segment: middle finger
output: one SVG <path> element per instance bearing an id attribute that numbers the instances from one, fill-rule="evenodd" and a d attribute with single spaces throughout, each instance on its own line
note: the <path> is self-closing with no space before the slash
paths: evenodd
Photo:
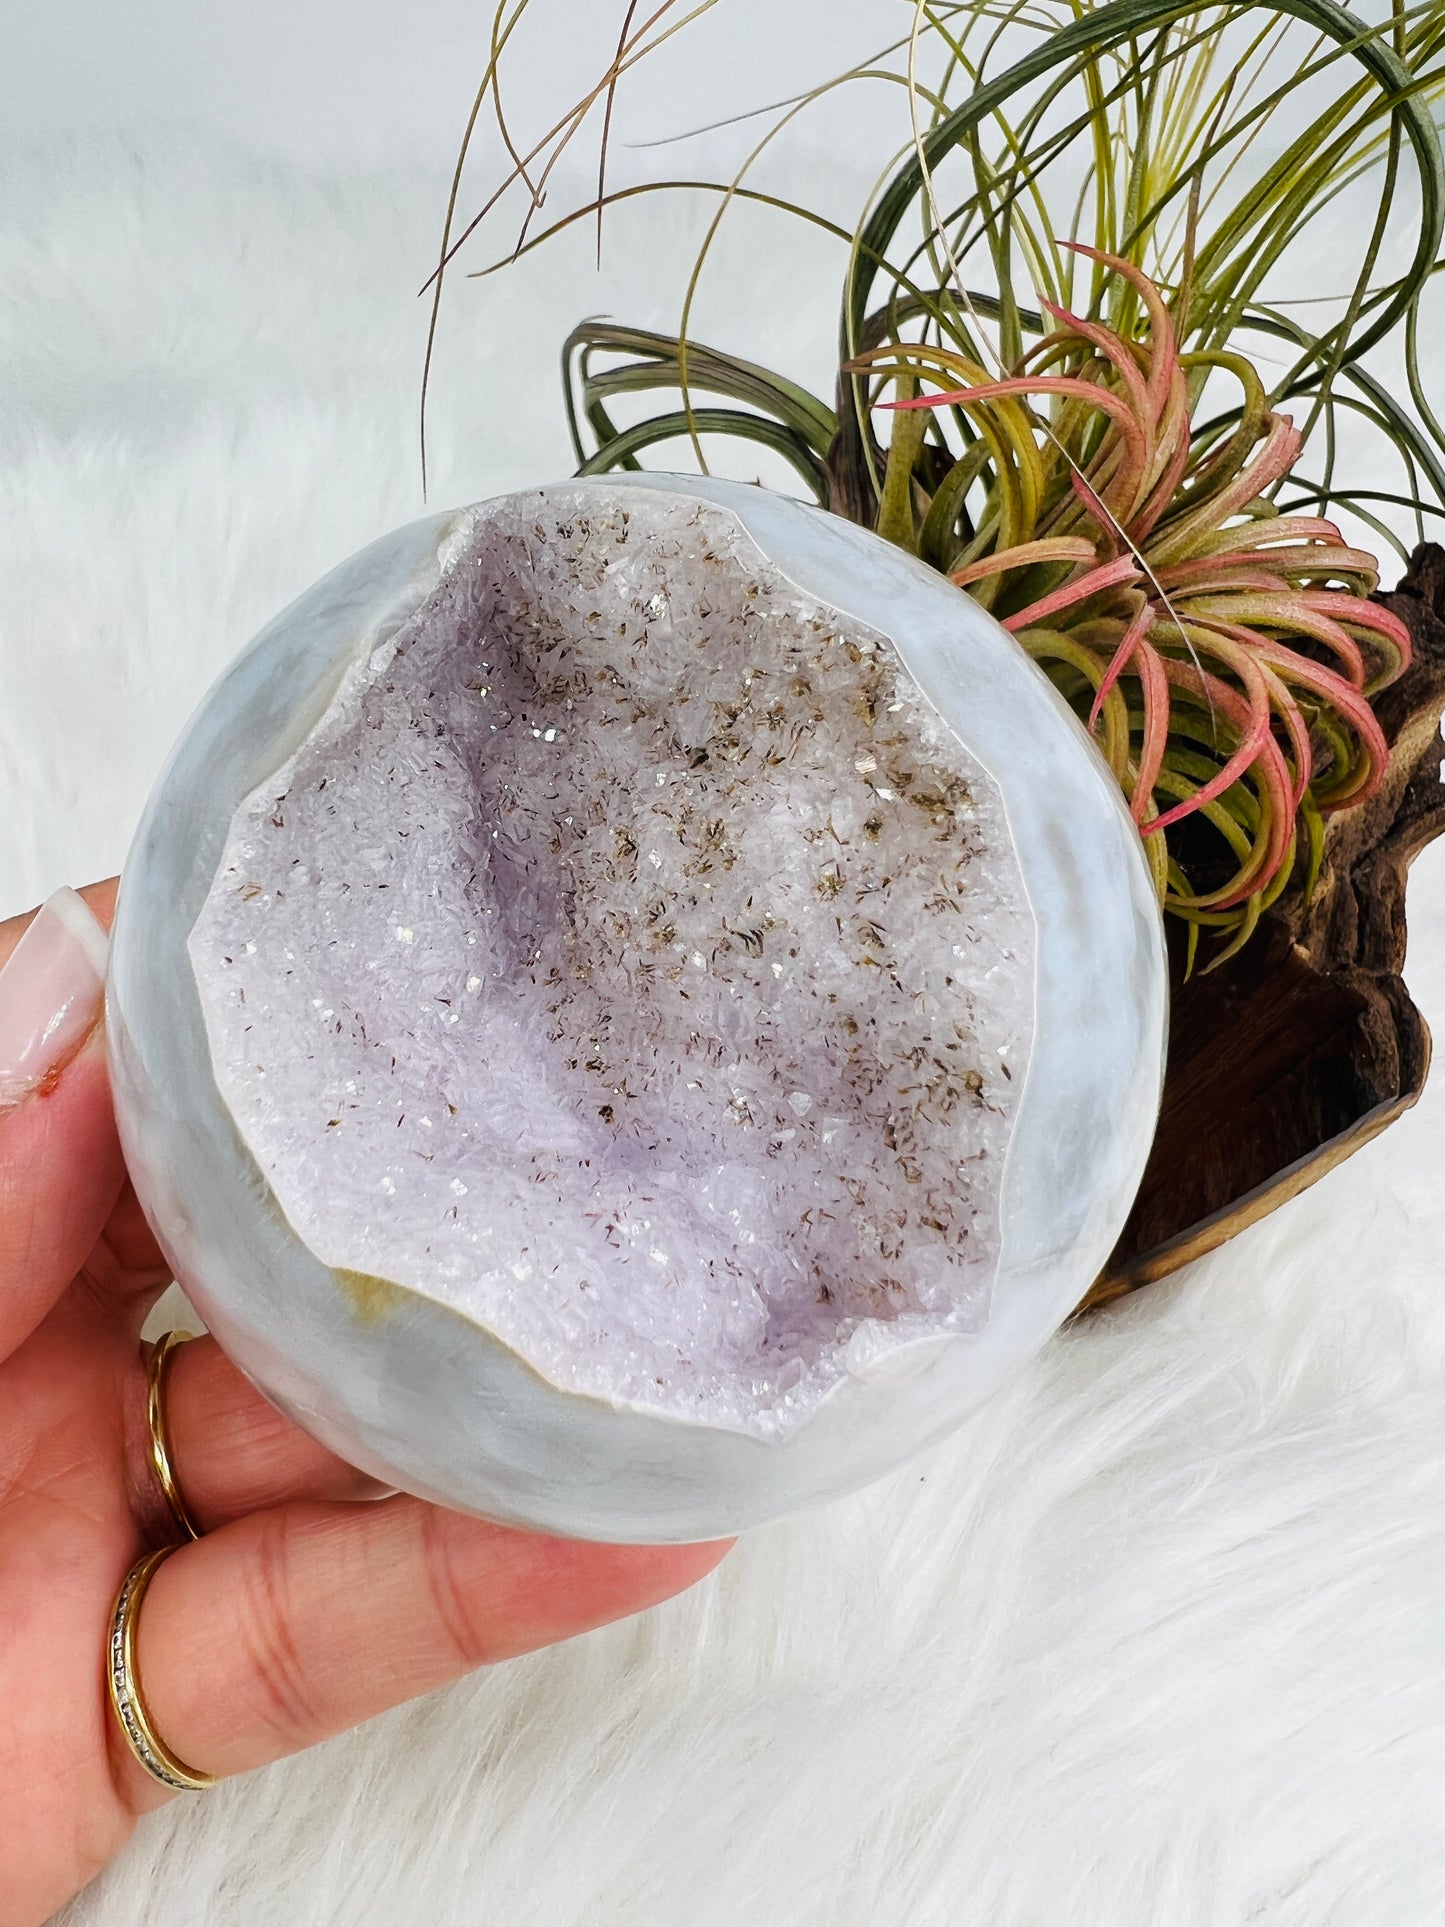
<path id="1" fill-rule="evenodd" d="M 163 1400 L 172 1470 L 192 1517 L 207 1532 L 248 1514 L 295 1500 L 365 1499 L 379 1496 L 386 1488 L 324 1448 L 268 1402 L 207 1336 L 177 1348 L 166 1363 Z M 151 1483 L 144 1404 L 145 1375 L 142 1369 L 131 1431 L 143 1456 L 145 1479 Z"/>

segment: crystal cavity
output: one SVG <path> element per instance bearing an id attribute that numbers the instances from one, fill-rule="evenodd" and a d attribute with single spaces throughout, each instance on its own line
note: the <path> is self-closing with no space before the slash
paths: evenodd
<path id="1" fill-rule="evenodd" d="M 768 1438 L 786 1435 L 839 1379 L 918 1337 L 982 1328 L 998 1254 L 1002 1163 L 1027 1061 L 1032 1009 L 1033 922 L 994 784 L 922 697 L 886 638 L 799 593 L 723 510 L 649 492 L 573 489 L 478 509 L 435 591 L 399 633 L 352 668 L 298 751 L 242 804 L 189 944 L 220 1092 L 293 1228 L 327 1265 L 404 1284 L 480 1322 L 561 1388 Z"/>

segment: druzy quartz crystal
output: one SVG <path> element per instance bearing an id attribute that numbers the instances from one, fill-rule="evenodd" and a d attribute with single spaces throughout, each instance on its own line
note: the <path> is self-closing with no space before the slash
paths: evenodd
<path id="1" fill-rule="evenodd" d="M 330 1443 L 400 1484 L 502 1517 L 603 1536 L 674 1537 L 725 1529 L 859 1483 L 959 1417 L 1081 1294 L 1127 1206 L 1153 1123 L 1163 1032 L 1162 952 L 1143 865 L 1106 771 L 1014 643 L 961 597 L 873 539 L 751 489 L 627 483 L 537 489 L 400 533 L 288 611 L 210 698 L 157 793 L 123 892 L 111 999 L 117 1093 L 144 1200 L 178 1271 L 224 1343 L 270 1394 Z M 147 959 L 132 936 L 135 896 L 153 894 L 174 878 Z M 999 712 L 1036 768 L 1029 794 L 989 719 Z M 167 981 L 173 1023 L 155 1029 Z"/>
<path id="2" fill-rule="evenodd" d="M 998 1182 L 1031 1030 L 1033 927 L 995 785 L 933 713 L 885 637 L 797 594 L 716 507 L 662 504 L 633 539 L 634 508 L 616 493 L 579 505 L 518 503 L 462 537 L 446 578 L 402 632 L 358 666 L 299 752 L 244 802 L 190 943 L 221 1093 L 292 1226 L 330 1266 L 407 1283 L 481 1321 L 560 1386 L 775 1436 L 795 1426 L 857 1354 L 929 1328 L 976 1330 L 985 1320 L 998 1247 Z"/>

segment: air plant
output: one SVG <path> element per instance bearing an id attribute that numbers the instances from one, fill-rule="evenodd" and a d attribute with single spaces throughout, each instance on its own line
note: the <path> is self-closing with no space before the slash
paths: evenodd
<path id="1" fill-rule="evenodd" d="M 902 412 L 958 408 L 976 431 L 968 456 L 937 460 L 931 495 L 916 480 L 925 447 L 917 427 L 894 429 L 877 516 L 879 531 L 926 558 L 993 612 L 1083 714 L 1132 804 L 1164 905 L 1190 922 L 1189 962 L 1202 925 L 1235 930 L 1216 962 L 1242 943 L 1292 874 L 1303 828 L 1309 885 L 1320 856 L 1324 815 L 1366 800 L 1381 784 L 1388 751 L 1369 699 L 1409 662 L 1409 635 L 1395 615 L 1364 598 L 1377 586 L 1376 562 L 1323 517 L 1276 514 L 1268 491 L 1294 467 L 1303 437 L 1288 418 L 1266 407 L 1262 386 L 1247 360 L 1221 352 L 1180 356 L 1165 298 L 1130 262 L 1083 247 L 1138 294 L 1145 324 L 1134 340 L 1047 302 L 1056 326 L 1000 381 L 954 349 L 924 343 L 877 348 L 845 365 L 905 392 L 883 407 Z M 1238 427 L 1223 440 L 1194 434 L 1188 378 L 1212 367 L 1234 374 L 1243 388 Z M 1216 831 L 1226 874 L 1209 888 L 1193 883 L 1164 833 L 1198 815 Z M 960 503 L 984 461 L 991 478 L 978 526 L 960 525 Z M 1028 404 L 1045 395 L 1060 404 L 1052 420 L 1035 420 Z M 964 383 L 915 398 L 921 381 Z M 1210 865 L 1195 854 L 1196 877 Z"/>
<path id="2" fill-rule="evenodd" d="M 612 69 L 528 155 L 506 142 L 530 205 L 509 260 L 630 196 L 681 187 L 720 195 L 674 337 L 590 320 L 564 346 L 568 410 L 581 473 L 634 468 L 660 444 L 686 441 L 703 469 L 718 439 L 770 450 L 819 502 L 910 549 L 995 613 L 1077 709 L 1125 790 L 1166 909 L 1187 922 L 1190 966 L 1203 929 L 1217 932 L 1211 963 L 1232 953 L 1293 878 L 1307 891 L 1321 862 L 1326 817 L 1367 800 L 1382 780 L 1387 748 L 1370 700 L 1409 660 L 1405 629 L 1370 597 L 1379 567 L 1341 520 L 1397 550 L 1445 510 L 1445 440 L 1419 375 L 1421 307 L 1441 258 L 1445 168 L 1432 108 L 1445 96 L 1445 4 L 1393 5 L 1372 22 L 1328 0 L 1187 8 L 1166 0 L 909 2 L 910 30 L 869 62 L 781 107 L 732 182 L 654 182 L 608 191 L 531 235 L 542 181 L 598 103 L 610 114 L 619 78 L 663 32 L 668 0 L 638 28 L 630 6 Z M 789 378 L 697 342 L 690 331 L 698 285 L 723 214 L 748 199 L 834 232 L 846 245 L 836 394 L 831 405 Z M 908 138 L 852 232 L 749 182 L 750 170 L 798 113 L 845 83 L 897 87 L 908 107 Z M 1319 333 L 1265 289 L 1280 262 L 1300 259 L 1330 202 L 1367 179 L 1379 192 L 1354 275 Z M 1346 424 L 1365 428 L 1402 466 L 1397 489 L 1341 485 L 1335 463 Z M 620 422 L 637 397 L 671 388 L 677 406 Z M 455 186 L 433 292 L 458 247 Z M 1411 258 L 1391 273 L 1393 232 L 1414 218 Z M 528 0 L 500 8 L 494 46 L 504 44 Z M 496 59 L 477 100 L 492 90 L 505 132 Z M 1378 353 L 1397 352 L 1401 378 L 1381 375 Z M 1263 136 L 1288 123 L 1292 132 L 1264 154 Z M 1285 362 L 1267 382 L 1264 356 Z"/>

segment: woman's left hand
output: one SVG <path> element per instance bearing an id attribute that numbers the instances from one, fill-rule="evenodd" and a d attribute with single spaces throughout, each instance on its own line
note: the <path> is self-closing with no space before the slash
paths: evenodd
<path id="1" fill-rule="evenodd" d="M 149 1464 L 143 1320 L 170 1277 L 127 1180 L 106 1078 L 100 984 L 114 883 L 57 897 L 36 917 L 0 925 L 0 1799 L 4 1813 L 0 1927 L 33 1927 L 84 1884 L 122 1847 L 140 1814 L 172 1797 L 130 1753 L 108 1704 L 104 1658 L 117 1586 L 139 1555 L 178 1536 Z M 144 1600 L 137 1659 L 151 1718 L 173 1753 L 207 1775 L 234 1775 L 294 1752 L 475 1668 L 559 1640 L 661 1601 L 713 1568 L 725 1545 L 638 1548 L 562 1541 L 497 1527 L 402 1496 L 386 1497 L 271 1408 L 207 1338 L 176 1351 L 167 1370 L 167 1429 L 185 1499 L 205 1535 L 164 1562 Z"/>

